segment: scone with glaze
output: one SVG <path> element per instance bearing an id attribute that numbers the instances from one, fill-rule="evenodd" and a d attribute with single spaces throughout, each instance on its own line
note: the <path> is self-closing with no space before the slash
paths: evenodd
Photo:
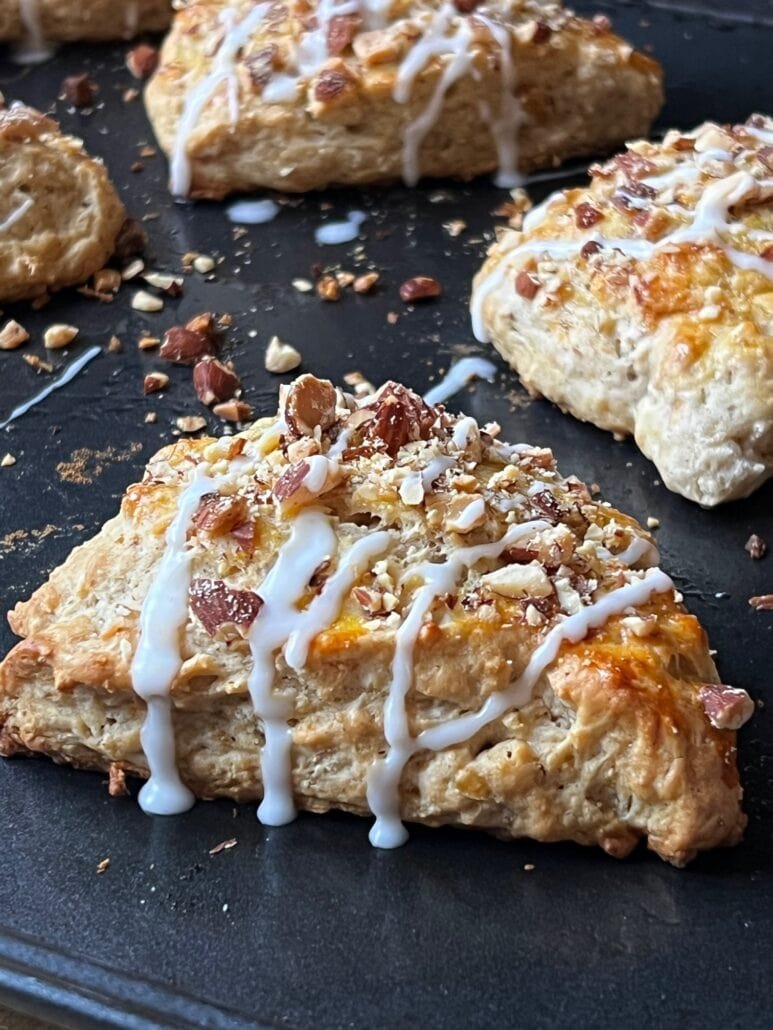
<path id="1" fill-rule="evenodd" d="M 286 389 L 279 414 L 229 438 L 179 441 L 152 459 L 142 482 L 128 488 L 119 513 L 8 617 L 23 638 L 0 666 L 0 743 L 5 754 L 40 753 L 77 766 L 148 778 L 139 800 L 149 812 L 171 814 L 202 798 L 262 799 L 258 815 L 272 826 L 292 820 L 297 808 L 321 813 L 333 807 L 375 818 L 370 840 L 389 848 L 406 839 L 401 820 L 482 828 L 498 835 L 598 844 L 615 857 L 627 855 L 642 837 L 663 858 L 680 866 L 702 849 L 737 843 L 744 828 L 734 734 L 753 708 L 746 692 L 720 684 L 701 625 L 684 609 L 647 533 L 634 520 L 593 499 L 581 481 L 561 476 L 548 449 L 499 442 L 497 426 L 449 414 L 393 382 L 363 403 L 306 374 Z"/>
<path id="2" fill-rule="evenodd" d="M 154 32 L 164 30 L 169 23 L 172 9 L 172 0 L 0 0 L 0 41 L 21 43 L 30 55 L 38 54 L 44 57 L 48 43 L 123 39 L 130 39 L 140 32 Z"/>
<path id="3" fill-rule="evenodd" d="M 663 101 L 660 66 L 613 34 L 606 19 L 582 20 L 557 3 L 533 0 L 339 0 L 283 0 L 256 4 L 253 0 L 194 0 L 177 13 L 161 53 L 161 63 L 146 92 L 146 105 L 160 143 L 171 160 L 171 190 L 177 195 L 214 197 L 263 187 L 302 192 L 331 185 L 376 183 L 402 178 L 411 186 L 422 176 L 471 177 L 498 170 L 501 182 L 512 184 L 517 172 L 557 164 L 572 155 L 605 152 L 632 135 L 647 132 Z"/>
<path id="4" fill-rule="evenodd" d="M 591 168 L 591 186 L 560 191 L 525 216 L 521 230 L 511 229 L 500 234 L 475 280 L 472 298 L 473 329 L 480 340 L 490 340 L 520 375 L 528 389 L 551 400 L 569 413 L 618 434 L 633 434 L 641 450 L 654 461 L 667 487 L 707 507 L 748 495 L 773 474 L 773 119 L 756 115 L 740 126 L 704 124 L 691 133 L 669 132 L 662 143 L 635 142 L 609 163 Z"/>
<path id="5" fill-rule="evenodd" d="M 103 266 L 113 253 L 127 215 L 102 162 L 85 154 L 81 140 L 62 134 L 57 123 L 32 108 L 16 105 L 0 111 L 0 301 L 6 302 L 37 297 L 52 290 L 82 282 Z"/>

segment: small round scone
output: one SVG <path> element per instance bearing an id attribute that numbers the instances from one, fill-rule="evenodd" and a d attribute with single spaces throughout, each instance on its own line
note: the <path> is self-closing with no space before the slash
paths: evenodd
<path id="1" fill-rule="evenodd" d="M 113 253 L 126 213 L 102 163 L 84 154 L 81 140 L 61 134 L 57 123 L 31 108 L 17 105 L 0 112 L 0 302 L 34 298 L 48 291 L 82 282 L 103 266 Z"/>
<path id="2" fill-rule="evenodd" d="M 46 43 L 129 39 L 141 32 L 157 32 L 166 28 L 171 18 L 171 0 L 0 0 L 0 41 L 19 42 L 40 50 Z"/>
<path id="3" fill-rule="evenodd" d="M 517 172 L 557 163 L 573 155 L 604 152 L 649 128 L 663 101 L 660 66 L 612 34 L 607 19 L 582 20 L 557 4 L 534 0 L 299 0 L 257 4 L 249 0 L 195 0 L 176 13 L 157 72 L 146 90 L 146 105 L 158 139 L 171 160 L 171 189 L 174 194 L 216 198 L 257 188 L 303 191 L 330 186 L 403 180 L 411 186 L 422 176 L 472 177 L 498 169 L 501 181 L 512 183 Z"/>
<path id="4" fill-rule="evenodd" d="M 609 163 L 591 168 L 591 186 L 558 192 L 525 216 L 520 230 L 509 228 L 498 237 L 474 283 L 471 306 L 476 337 L 491 341 L 516 370 L 529 390 L 553 401 L 571 414 L 618 434 L 633 434 L 641 450 L 654 461 L 667 487 L 707 507 L 748 495 L 773 474 L 773 119 L 755 115 L 742 125 L 721 126 L 708 122 L 691 133 L 669 132 L 662 143 L 636 142 Z"/>

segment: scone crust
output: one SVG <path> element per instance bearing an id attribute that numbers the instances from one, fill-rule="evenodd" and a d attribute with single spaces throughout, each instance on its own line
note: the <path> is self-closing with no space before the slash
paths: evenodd
<path id="1" fill-rule="evenodd" d="M 403 503 L 406 477 L 449 444 L 436 436 L 405 442 L 395 451 L 393 424 L 388 445 L 355 433 L 342 480 L 317 500 L 334 517 L 341 546 L 364 536 L 368 522 L 391 527 L 396 541 L 386 563 L 363 574 L 333 623 L 313 640 L 306 667 L 297 674 L 277 655 L 276 689 L 294 698 L 292 786 L 298 806 L 318 813 L 333 807 L 365 815 L 367 772 L 384 747 L 382 719 L 396 637 L 417 560 L 501 536 L 513 498 L 531 492 L 522 517 L 551 511 L 552 525 L 528 545 L 554 578 L 559 594 L 540 600 L 506 597 L 489 587 L 479 568 L 466 574 L 453 597 L 441 598 L 415 647 L 415 680 L 406 703 L 413 734 L 461 712 L 474 711 L 519 674 L 563 605 L 581 605 L 579 592 L 613 587 L 639 575 L 611 555 L 635 544 L 643 557 L 650 538 L 633 520 L 592 500 L 580 482 L 560 478 L 548 451 L 528 447 L 511 460 L 474 441 L 466 455 L 469 471 L 440 476 L 420 505 Z M 481 827 L 501 836 L 598 843 L 612 855 L 625 856 L 643 836 L 658 854 L 679 866 L 701 849 L 738 842 L 744 826 L 732 728 L 720 730 L 708 721 L 702 697 L 718 681 L 704 632 L 669 589 L 611 619 L 576 644 L 565 643 L 524 707 L 507 711 L 461 745 L 414 754 L 403 773 L 400 790 L 401 815 L 411 821 Z M 308 437 L 278 444 L 275 423 L 264 420 L 245 434 L 220 441 L 181 441 L 152 459 L 143 482 L 128 489 L 119 515 L 72 555 L 28 601 L 18 604 L 9 617 L 13 630 L 24 638 L 0 665 L 0 740 L 5 753 L 39 753 L 85 768 L 148 774 L 139 736 L 145 706 L 132 691 L 130 665 L 137 643 L 139 610 L 164 549 L 164 536 L 191 468 L 205 456 L 214 466 L 261 452 L 256 472 L 221 511 L 232 512 L 218 530 L 194 529 L 194 579 L 226 580 L 229 591 L 255 590 L 288 534 L 271 498 L 294 455 L 310 446 Z M 251 656 L 235 627 L 204 628 L 211 613 L 191 606 L 184 630 L 184 661 L 172 691 L 178 762 L 183 778 L 197 796 L 255 800 L 262 795 L 260 758 L 264 735 L 246 693 Z M 487 520 L 460 539 L 451 517 L 479 491 L 486 500 Z M 233 537 L 233 521 L 247 518 L 256 547 L 246 555 L 243 528 Z M 436 425 L 456 423 L 440 411 Z M 510 556 L 528 563 L 532 552 Z"/>
<path id="2" fill-rule="evenodd" d="M 3 225 L 0 253 L 0 300 L 5 302 L 33 298 L 46 292 L 82 282 L 103 266 L 113 253 L 119 232 L 126 218 L 126 213 L 103 164 L 87 155 L 80 140 L 62 134 L 55 122 L 30 108 L 16 105 L 0 112 L 0 221 Z"/>
<path id="3" fill-rule="evenodd" d="M 106 41 L 123 38 L 129 39 L 141 32 L 160 32 L 168 26 L 171 16 L 171 0 L 0 0 L 0 41 L 21 42 L 30 39 L 31 33 L 23 15 L 24 6 L 29 8 L 28 20 L 36 16 L 42 42 Z"/>
<path id="4" fill-rule="evenodd" d="M 690 133 L 669 132 L 662 144 L 638 141 L 610 163 L 592 169 L 592 185 L 556 194 L 521 230 L 509 229 L 500 234 L 474 284 L 472 306 L 478 334 L 489 338 L 533 393 L 544 396 L 577 417 L 619 434 L 632 434 L 672 490 L 707 507 L 749 495 L 773 474 L 773 162 L 772 158 L 773 120 L 754 115 L 745 125 L 721 126 L 709 122 Z M 710 224 L 709 191 L 740 190 L 717 237 L 679 239 L 702 201 Z M 641 257 L 613 244 L 616 239 L 655 246 Z M 741 252 L 734 260 L 721 243 Z"/>
<path id="5" fill-rule="evenodd" d="M 220 83 L 187 137 L 192 196 L 214 197 L 264 187 L 293 192 L 342 185 L 377 183 L 399 179 L 404 171 L 402 152 L 406 127 L 426 111 L 449 60 L 430 57 L 418 73 L 407 103 L 392 99 L 400 63 L 427 29 L 429 16 L 442 7 L 441 0 L 394 0 L 383 28 L 369 30 L 357 21 L 351 37 L 312 74 L 300 77 L 294 100 L 268 103 L 262 96 L 268 80 L 283 74 L 291 52 L 314 22 L 316 4 L 305 0 L 276 3 L 242 49 L 227 82 Z M 519 133 L 518 156 L 521 171 L 558 163 L 574 155 L 605 152 L 629 137 L 647 131 L 663 102 L 660 66 L 613 35 L 605 22 L 592 23 L 575 17 L 558 6 L 530 0 L 492 0 L 470 15 L 456 14 L 454 25 L 468 18 L 472 29 L 470 73 L 463 74 L 449 89 L 437 119 L 419 149 L 421 175 L 469 178 L 497 169 L 499 156 L 486 118 L 502 116 L 501 47 L 485 23 L 488 18 L 509 35 L 523 120 Z M 199 0 L 177 12 L 161 53 L 161 64 L 146 90 L 146 105 L 160 143 L 169 156 L 174 151 L 187 96 L 214 66 L 223 35 L 221 17 L 225 7 L 241 19 L 253 6 L 245 1 Z M 238 114 L 230 107 L 233 87 L 238 87 Z"/>

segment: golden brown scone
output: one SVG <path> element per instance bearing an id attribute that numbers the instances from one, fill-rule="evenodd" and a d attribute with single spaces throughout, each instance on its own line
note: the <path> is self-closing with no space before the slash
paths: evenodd
<path id="1" fill-rule="evenodd" d="M 592 499 L 583 483 L 559 475 L 549 450 L 523 445 L 508 447 L 495 439 L 499 428 L 432 408 L 400 385 L 389 384 L 363 404 L 306 374 L 286 391 L 279 420 L 264 419 L 236 437 L 178 442 L 152 459 L 142 483 L 129 487 L 119 513 L 8 617 L 23 638 L 0 666 L 0 737 L 5 754 L 38 752 L 77 766 L 152 777 L 140 800 L 149 811 L 179 811 L 196 797 L 265 798 L 258 813 L 269 823 L 288 821 L 296 806 L 319 813 L 334 807 L 378 818 L 371 838 L 382 847 L 402 842 L 399 820 L 481 827 L 501 836 L 598 843 L 612 855 L 626 856 L 642 836 L 661 857 L 681 866 L 699 850 L 738 842 L 744 828 L 734 735 L 753 707 L 745 692 L 720 685 L 699 621 L 685 611 L 667 575 L 649 565 L 658 557 L 649 537 L 634 520 Z"/>
<path id="2" fill-rule="evenodd" d="M 31 50 L 44 51 L 46 43 L 109 40 L 131 38 L 140 32 L 152 32 L 164 30 L 169 23 L 171 15 L 171 0 L 0 0 L 0 41 L 25 43 Z"/>
<path id="3" fill-rule="evenodd" d="M 57 123 L 33 109 L 19 105 L 0 111 L 0 301 L 5 302 L 36 297 L 47 291 L 82 282 L 102 267 L 113 253 L 126 213 L 102 163 L 84 153 L 82 141 L 62 134 Z"/>
<path id="4" fill-rule="evenodd" d="M 521 171 L 558 163 L 573 155 L 604 152 L 634 134 L 648 131 L 663 101 L 660 66 L 613 35 L 605 18 L 589 22 L 545 0 L 458 0 L 456 7 L 448 0 L 303 0 L 258 4 L 250 0 L 195 0 L 177 13 L 162 50 L 160 67 L 146 90 L 146 104 L 157 135 L 171 162 L 171 188 L 174 194 L 213 197 L 264 187 L 293 191 L 403 179 L 413 185 L 421 175 L 469 178 L 499 169 L 503 182 Z"/>
<path id="5" fill-rule="evenodd" d="M 490 339 L 521 376 L 526 386 L 581 419 L 620 434 L 631 434 L 671 489 L 706 506 L 748 495 L 773 474 L 773 120 L 755 115 L 744 125 L 722 127 L 709 122 L 690 133 L 670 132 L 662 143 L 636 142 L 608 164 L 592 168 L 589 188 L 564 190 L 527 215 L 521 231 L 511 229 L 500 235 L 475 280 L 472 303 L 474 329 L 480 340 Z"/>

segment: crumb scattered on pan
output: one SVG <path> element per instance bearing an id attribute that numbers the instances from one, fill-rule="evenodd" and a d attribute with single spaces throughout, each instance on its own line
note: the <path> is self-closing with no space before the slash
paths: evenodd
<path id="1" fill-rule="evenodd" d="M 116 763 L 111 763 L 109 769 L 109 773 L 108 792 L 111 797 L 127 796 L 129 793 L 126 783 L 126 776 L 124 770 Z"/>
<path id="2" fill-rule="evenodd" d="M 301 364 L 302 358 L 300 352 L 293 346 L 283 341 L 277 336 L 272 336 L 266 349 L 264 362 L 266 370 L 274 374 L 282 374 L 294 370 Z"/>
<path id="3" fill-rule="evenodd" d="M 65 482 L 85 485 L 93 483 L 104 471 L 108 465 L 130 461 L 142 448 L 142 443 L 133 442 L 123 451 L 111 446 L 100 450 L 94 450 L 87 448 L 79 448 L 72 452 L 68 460 L 58 463 L 56 470 L 61 480 Z"/>
<path id="4" fill-rule="evenodd" d="M 773 594 L 766 594 L 750 597 L 748 603 L 755 611 L 773 611 Z"/>
<path id="5" fill-rule="evenodd" d="M 213 856 L 227 850 L 229 850 L 236 846 L 238 842 L 236 838 L 230 838 L 222 841 L 209 850 L 209 855 Z"/>
<path id="6" fill-rule="evenodd" d="M 767 551 L 767 545 L 765 540 L 757 534 L 753 533 L 749 537 L 745 545 L 745 549 L 749 554 L 752 559 L 760 559 L 764 557 Z"/>
<path id="7" fill-rule="evenodd" d="M 6 468 L 14 466 L 16 464 L 17 460 L 15 456 L 8 451 L 0 460 L 0 468 Z"/>
<path id="8" fill-rule="evenodd" d="M 107 857 L 98 862 L 96 868 L 97 874 L 103 874 L 110 866 L 111 861 L 109 857 Z"/>
<path id="9" fill-rule="evenodd" d="M 660 524 L 659 518 L 652 516 L 648 516 L 646 520 L 646 524 L 648 528 L 653 529 L 659 528 Z"/>

